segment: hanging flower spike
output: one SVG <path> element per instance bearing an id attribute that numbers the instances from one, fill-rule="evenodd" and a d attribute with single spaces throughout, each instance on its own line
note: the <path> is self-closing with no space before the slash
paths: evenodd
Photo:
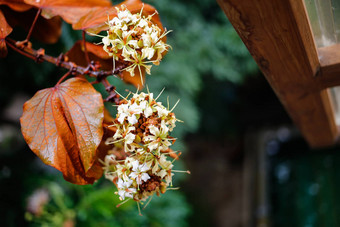
<path id="1" fill-rule="evenodd" d="M 160 152 L 168 149 L 174 139 L 169 134 L 173 129 L 177 120 L 174 114 L 169 110 L 163 106 L 161 102 L 156 102 L 152 93 L 148 94 L 142 92 L 139 94 L 134 94 L 131 100 L 126 101 L 126 103 L 118 106 L 118 112 L 115 120 L 113 126 L 117 128 L 116 132 L 111 143 L 115 143 L 115 141 L 124 141 L 125 152 L 129 151 L 135 153 L 153 152 L 156 155 L 160 156 Z"/>
<path id="2" fill-rule="evenodd" d="M 127 9 L 125 5 L 121 5 L 121 9 L 117 8 L 118 13 L 116 17 L 108 21 L 109 29 L 106 36 L 102 38 L 103 48 L 114 60 L 126 63 L 127 67 L 122 69 L 130 73 L 131 76 L 135 76 L 135 71 L 137 68 L 143 85 L 142 71 L 146 71 L 150 75 L 152 64 L 158 65 L 163 57 L 162 53 L 166 52 L 171 47 L 162 40 L 170 31 L 164 31 L 150 21 L 153 15 L 147 16 L 149 17 L 142 16 L 142 11 L 139 13 L 133 14 Z"/>
<path id="3" fill-rule="evenodd" d="M 109 138 L 107 143 L 113 144 L 115 148 L 120 147 L 126 158 L 126 160 L 112 161 L 112 153 L 107 155 L 109 161 L 105 161 L 105 175 L 108 180 L 116 179 L 118 191 L 117 193 L 123 199 L 128 197 L 133 199 L 138 202 L 143 201 L 155 193 L 158 195 L 165 192 L 168 188 L 168 186 L 172 186 L 173 166 L 172 161 L 168 160 L 168 152 L 175 139 L 169 135 L 175 126 L 175 122 L 178 121 L 172 111 L 163 106 L 161 102 L 157 102 L 152 93 L 141 93 L 133 94 L 131 99 L 127 100 L 122 104 L 118 106 L 118 111 L 113 125 L 116 130 L 115 136 Z"/>

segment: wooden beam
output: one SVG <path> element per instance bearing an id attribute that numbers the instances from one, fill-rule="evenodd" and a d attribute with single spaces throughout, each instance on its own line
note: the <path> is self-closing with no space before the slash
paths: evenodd
<path id="1" fill-rule="evenodd" d="M 321 67 L 320 72 L 316 79 L 318 84 L 319 84 L 320 88 L 326 88 L 330 87 L 339 86 L 340 84 L 340 44 L 337 44 L 329 46 L 326 47 L 318 48 L 318 53 Z"/>
<path id="2" fill-rule="evenodd" d="M 336 142 L 338 135 L 338 131 L 333 114 L 327 91 L 323 90 L 321 92 L 315 76 L 319 73 L 320 67 L 317 51 L 314 42 L 303 0 L 259 0 L 255 1 L 225 0 L 217 0 L 217 1 L 225 13 L 252 55 L 266 78 L 307 141 L 311 147 L 323 147 L 332 145 Z"/>

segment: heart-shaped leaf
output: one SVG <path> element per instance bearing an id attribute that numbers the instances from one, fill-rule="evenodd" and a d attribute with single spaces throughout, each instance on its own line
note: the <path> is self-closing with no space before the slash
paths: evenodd
<path id="1" fill-rule="evenodd" d="M 0 11 L 0 58 L 6 57 L 7 53 L 7 48 L 6 44 L 5 39 L 12 31 L 12 29 L 8 24 L 1 10 Z"/>
<path id="2" fill-rule="evenodd" d="M 6 5 L 10 7 L 12 9 L 16 11 L 21 12 L 26 11 L 32 8 L 32 6 L 24 3 L 24 0 L 0 0 L 0 5 Z"/>
<path id="3" fill-rule="evenodd" d="M 52 88 L 45 89 L 38 92 L 30 100 L 25 103 L 23 115 L 20 120 L 22 132 L 25 139 L 32 151 L 45 163 L 54 167 L 62 172 L 66 180 L 76 184 L 87 184 L 92 183 L 100 176 L 96 176 L 91 169 L 98 158 L 97 149 L 101 141 L 103 134 L 103 103 L 101 95 L 94 89 L 90 83 L 83 79 L 77 78 L 72 78 L 59 85 Z"/>
<path id="4" fill-rule="evenodd" d="M 95 162 L 92 168 L 88 171 L 87 176 L 92 176 L 96 178 L 100 178 L 102 176 L 103 172 L 103 166 L 99 160 L 105 160 L 105 156 L 109 153 L 107 152 L 112 149 L 112 148 L 111 144 L 110 146 L 105 143 L 107 139 L 108 138 L 113 136 L 115 132 L 114 127 L 111 127 L 113 123 L 114 119 L 106 108 L 104 106 L 104 111 L 103 130 L 104 128 L 103 138 L 100 144 L 97 149 L 98 151 L 98 161 Z"/>
<path id="5" fill-rule="evenodd" d="M 126 0 L 121 3 L 112 7 L 96 7 L 94 8 L 78 20 L 78 22 L 73 24 L 73 29 L 78 30 L 85 30 L 91 33 L 98 33 L 104 30 L 108 30 L 108 26 L 107 23 L 109 17 L 111 19 L 117 16 L 117 12 L 116 7 L 119 7 L 124 4 L 131 13 L 139 13 L 142 9 L 142 14 L 146 16 L 154 14 L 156 10 L 152 5 L 146 4 L 139 0 Z M 156 13 L 152 18 L 152 22 L 158 25 L 161 29 L 163 28 L 159 17 Z"/>
<path id="6" fill-rule="evenodd" d="M 42 15 L 47 18 L 50 18 L 54 16 L 60 16 L 67 22 L 71 24 L 76 23 L 81 17 L 85 15 L 92 10 L 93 7 L 107 7 L 112 5 L 110 0 L 81 0 L 83 1 L 75 0 L 38 0 L 40 1 L 32 0 L 24 0 L 26 3 L 42 9 Z"/>
<path id="7" fill-rule="evenodd" d="M 39 16 L 37 21 L 33 30 L 32 36 L 36 39 L 42 42 L 50 44 L 55 43 L 58 41 L 61 34 L 61 28 L 62 22 L 60 17 L 54 17 L 50 19 L 47 19 L 41 16 Z M 13 27 L 19 26 L 28 32 L 30 28 L 37 13 L 37 9 L 33 8 L 27 11 L 23 12 L 17 12 L 7 8 L 2 10 L 4 14 L 8 23 Z"/>

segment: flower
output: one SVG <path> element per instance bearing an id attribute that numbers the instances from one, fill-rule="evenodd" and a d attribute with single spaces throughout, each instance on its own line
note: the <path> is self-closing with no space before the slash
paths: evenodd
<path id="1" fill-rule="evenodd" d="M 123 179 L 124 181 L 128 181 L 130 180 L 129 176 L 128 176 L 131 171 L 132 164 L 130 163 L 134 160 L 133 159 L 128 157 L 129 158 L 126 158 L 123 164 L 118 163 L 116 166 L 116 170 L 115 175 L 118 179 Z"/>
<path id="2" fill-rule="evenodd" d="M 142 181 L 146 182 L 151 177 L 145 172 L 147 171 L 151 168 L 147 166 L 146 163 L 140 165 L 138 160 L 137 160 L 133 162 L 132 161 L 133 169 L 131 170 L 135 171 L 128 175 L 132 178 L 130 179 L 136 179 L 137 184 L 139 185 L 143 182 Z"/>
<path id="3" fill-rule="evenodd" d="M 118 191 L 118 195 L 119 195 L 121 200 L 124 200 L 125 198 L 126 197 L 133 198 L 133 194 L 137 193 L 135 188 L 130 188 L 130 187 L 132 184 L 132 180 L 126 181 L 121 180 L 123 179 L 118 179 L 117 184 Z"/>
<path id="4" fill-rule="evenodd" d="M 173 165 L 172 162 L 171 162 L 167 160 L 165 155 L 161 155 L 159 161 L 160 166 L 167 171 L 172 169 Z"/>
<path id="5" fill-rule="evenodd" d="M 171 171 L 171 170 L 173 166 L 172 162 L 171 162 L 167 160 L 165 155 L 162 155 L 159 160 L 159 165 L 161 166 L 162 170 L 157 174 L 156 175 L 160 176 L 163 180 L 164 178 L 167 184 L 168 185 L 172 183 L 172 176 L 174 175 Z"/>
<path id="6" fill-rule="evenodd" d="M 111 20 L 108 21 L 109 28 L 107 32 L 107 35 L 102 38 L 103 48 L 108 54 L 114 58 L 114 60 L 125 62 L 128 66 L 124 70 L 130 73 L 131 77 L 135 75 L 135 69 L 137 68 L 142 79 L 142 70 L 145 69 L 148 74 L 150 74 L 152 65 L 150 64 L 158 65 L 162 58 L 164 53 L 167 51 L 170 46 L 163 41 L 165 36 L 171 31 L 164 31 L 151 21 L 153 15 L 147 16 L 149 17 L 142 16 L 142 12 L 133 14 L 127 9 L 125 5 L 121 5 L 121 9 L 117 8 L 117 16 Z"/>
<path id="7" fill-rule="evenodd" d="M 160 102 L 156 103 L 159 105 L 154 108 L 157 110 L 159 118 L 160 117 L 164 117 L 168 116 L 169 112 Z"/>
<path id="8" fill-rule="evenodd" d="M 157 176 L 161 177 L 161 179 L 165 179 L 167 184 L 171 183 L 172 179 L 172 175 L 170 174 L 173 166 L 172 162 L 167 160 L 166 156 L 163 154 L 159 157 L 161 158 L 155 158 L 154 162 L 155 162 L 154 166 L 152 169 L 152 173 L 156 175 Z"/>
<path id="9" fill-rule="evenodd" d="M 137 118 L 138 114 L 142 113 L 142 107 L 135 103 L 131 105 L 123 104 L 118 107 L 118 109 L 119 114 L 118 121 L 122 124 L 126 117 L 127 117 L 128 122 L 132 125 L 136 124 L 138 122 Z"/>
<path id="10" fill-rule="evenodd" d="M 171 143 L 169 142 L 168 133 L 169 130 L 164 121 L 161 122 L 161 127 L 159 128 L 152 125 L 149 126 L 150 135 L 146 136 L 143 138 L 145 142 L 151 141 L 148 143 L 148 147 L 151 151 L 154 150 L 158 150 L 160 149 L 162 151 L 167 150 Z"/>
<path id="11" fill-rule="evenodd" d="M 38 188 L 28 197 L 27 206 L 27 211 L 35 215 L 36 216 L 41 216 L 44 210 L 44 207 L 49 200 L 50 200 L 50 196 L 48 191 L 46 189 L 42 188 Z"/>

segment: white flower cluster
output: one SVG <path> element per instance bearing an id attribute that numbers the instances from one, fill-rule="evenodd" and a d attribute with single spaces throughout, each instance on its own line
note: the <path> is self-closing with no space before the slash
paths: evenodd
<path id="1" fill-rule="evenodd" d="M 124 69 L 134 76 L 136 67 L 137 67 L 141 76 L 142 76 L 142 72 L 141 67 L 144 67 L 147 73 L 150 75 L 151 63 L 158 65 L 162 58 L 162 54 L 167 51 L 170 46 L 162 41 L 168 32 L 161 29 L 150 21 L 153 15 L 146 17 L 142 16 L 142 12 L 133 15 L 126 7 L 125 5 L 121 5 L 121 10 L 117 7 L 117 16 L 108 22 L 109 28 L 107 32 L 107 36 L 103 37 L 102 41 L 104 45 L 103 49 L 111 56 L 113 56 L 114 60 L 127 62 L 129 66 Z"/>
<path id="2" fill-rule="evenodd" d="M 139 94 L 134 94 L 132 98 L 124 103 L 118 106 L 118 113 L 113 125 L 116 129 L 114 136 L 107 140 L 107 144 L 114 144 L 117 150 L 120 145 L 126 158 L 118 160 L 117 156 L 113 153 L 106 156 L 105 161 L 105 174 L 106 178 L 116 183 L 120 199 L 132 198 L 136 201 L 144 200 L 149 196 L 156 192 L 157 194 L 165 192 L 167 187 L 172 183 L 172 162 L 167 159 L 167 154 L 171 151 L 169 147 L 176 140 L 168 134 L 174 129 L 177 120 L 174 114 L 162 105 L 162 103 L 155 100 L 152 93 L 147 94 L 143 92 Z"/>

